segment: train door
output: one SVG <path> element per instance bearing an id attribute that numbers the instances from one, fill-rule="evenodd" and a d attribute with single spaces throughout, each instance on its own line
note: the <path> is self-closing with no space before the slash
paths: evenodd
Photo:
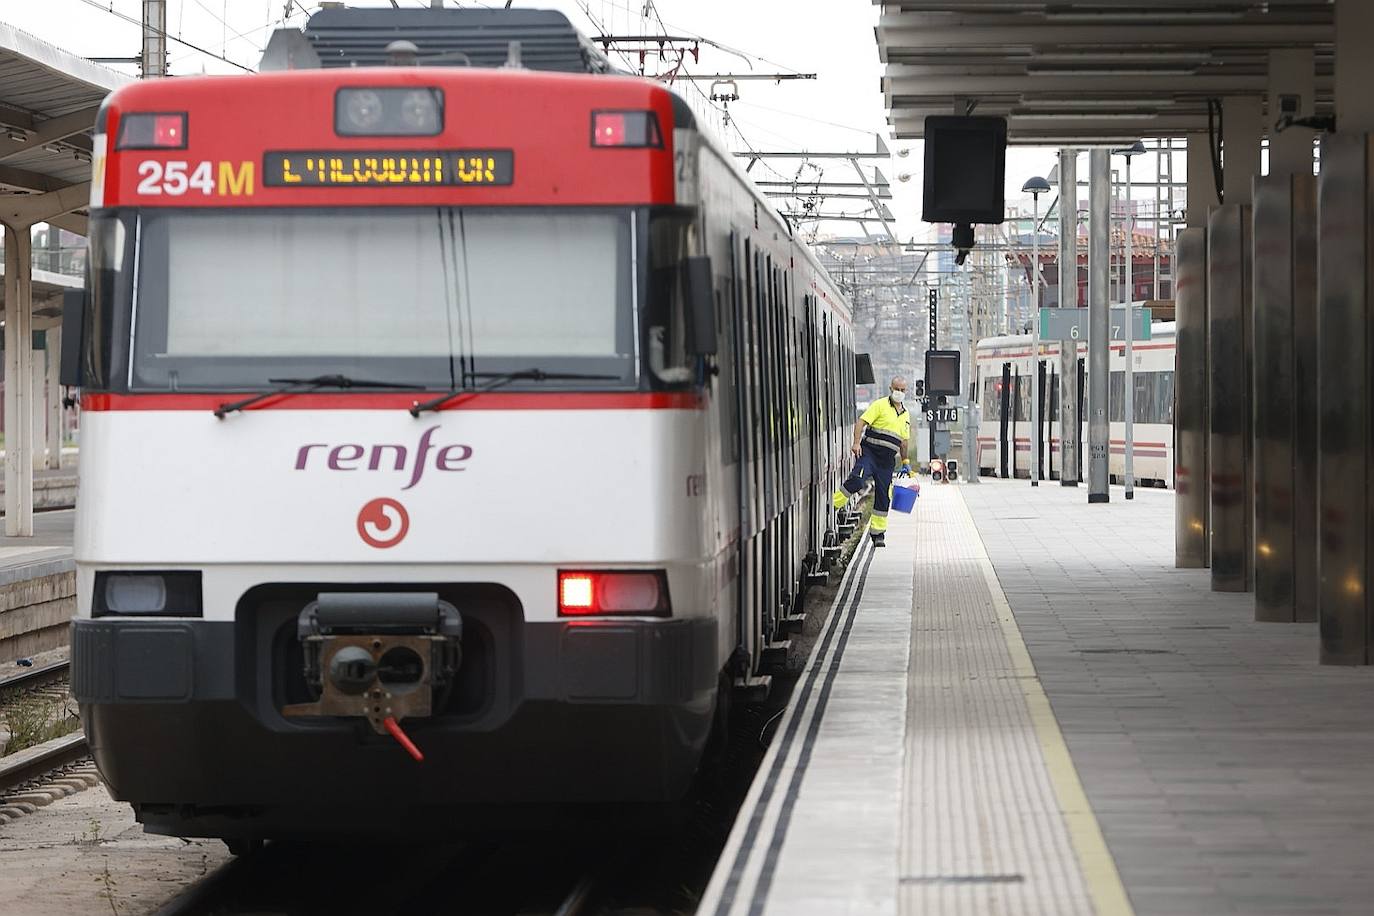
<path id="1" fill-rule="evenodd" d="M 1011 478 L 1019 477 L 1020 453 L 1018 430 L 1018 423 L 1026 417 L 1021 405 L 1025 402 L 1025 389 L 1026 377 L 1020 373 L 1018 364 L 1013 364 L 1010 430 Z"/>
<path id="2" fill-rule="evenodd" d="M 1058 408 L 1060 392 L 1059 377 L 1055 368 L 1057 360 L 1050 360 L 1049 391 L 1047 416 L 1047 452 L 1046 475 L 1047 479 L 1054 479 L 1055 472 L 1055 443 L 1059 437 L 1056 431 L 1059 412 Z"/>
<path id="3" fill-rule="evenodd" d="M 754 319 L 757 328 L 758 360 L 758 428 L 760 432 L 760 450 L 758 462 L 763 490 L 757 548 L 758 578 L 754 599 L 758 607 L 758 620 L 765 644 L 772 638 L 772 613 L 768 596 L 774 584 L 774 560 L 772 550 L 773 525 L 776 485 L 774 466 L 774 436 L 771 431 L 774 414 L 774 394 L 772 390 L 772 336 L 769 332 L 768 302 L 772 289 L 772 260 L 760 250 L 753 256 L 757 274 L 754 286 Z"/>
<path id="4" fill-rule="evenodd" d="M 761 498 L 760 459 L 757 327 L 754 305 L 757 297 L 758 269 L 757 254 L 746 238 L 735 250 L 742 250 L 743 270 L 735 272 L 739 282 L 735 315 L 740 444 L 740 507 L 738 551 L 739 574 L 738 587 L 741 639 L 740 649 L 744 654 L 744 671 L 736 672 L 747 677 L 756 670 L 761 657 L 759 606 L 757 598 L 760 575 L 758 550 Z"/>
<path id="5" fill-rule="evenodd" d="M 1075 451 L 1078 463 L 1076 480 L 1083 481 L 1083 425 L 1086 421 L 1085 403 L 1086 395 L 1086 364 L 1084 359 L 1080 357 L 1077 361 L 1077 408 L 1076 417 L 1080 418 L 1072 433 L 1075 438 L 1076 446 Z"/>
<path id="6" fill-rule="evenodd" d="M 825 496 L 822 486 L 823 464 L 823 413 L 817 375 L 816 310 L 814 297 L 808 295 L 803 298 L 803 320 L 804 338 L 802 346 L 805 369 L 805 409 L 803 413 L 807 436 L 807 458 L 804 470 L 807 482 L 807 511 L 808 551 L 813 569 L 820 558 L 823 532 L 820 500 Z"/>
<path id="7" fill-rule="evenodd" d="M 1045 364 L 1036 353 L 1034 360 L 1034 377 L 1033 396 L 1036 400 L 1036 411 L 1034 415 L 1039 420 L 1039 428 L 1033 431 L 1031 444 L 1035 457 L 1031 465 L 1032 475 L 1037 467 L 1040 471 L 1040 480 L 1046 475 L 1045 450 L 1048 439 L 1049 417 L 1045 402 L 1047 374 Z"/>
<path id="8" fill-rule="evenodd" d="M 1010 441 L 1009 425 L 1011 413 L 1011 366 L 1010 362 L 1003 362 L 1002 368 L 1001 382 L 999 392 L 999 467 L 1000 477 L 1004 479 L 1009 478 L 1008 457 L 1008 449 Z"/>

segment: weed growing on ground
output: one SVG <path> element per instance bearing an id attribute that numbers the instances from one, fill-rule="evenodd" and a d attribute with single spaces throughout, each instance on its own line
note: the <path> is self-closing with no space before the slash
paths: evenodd
<path id="1" fill-rule="evenodd" d="M 35 695 L 25 695 L 12 692 L 9 696 L 0 697 L 0 705 L 4 705 L 3 718 L 10 737 L 1 756 L 15 753 L 73 732 L 80 728 L 80 719 L 69 713 L 64 699 Z"/>

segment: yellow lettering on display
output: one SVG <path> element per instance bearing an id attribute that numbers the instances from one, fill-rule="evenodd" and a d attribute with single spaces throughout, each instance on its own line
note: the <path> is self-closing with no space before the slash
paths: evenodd
<path id="1" fill-rule="evenodd" d="M 265 161 L 273 170 L 266 183 L 273 185 L 311 185 L 324 187 L 354 185 L 369 187 L 387 186 L 486 185 L 509 183 L 510 179 L 500 176 L 500 168 L 509 168 L 499 155 L 449 152 L 417 152 L 389 154 L 373 153 L 307 154 L 303 152 L 288 154 L 269 154 Z M 251 164 L 221 163 L 221 188 L 231 181 L 248 189 L 244 193 L 250 193 L 253 179 Z"/>
<path id="2" fill-rule="evenodd" d="M 236 168 L 232 162 L 222 161 L 218 163 L 218 191 L 219 195 L 238 196 L 250 196 L 254 194 L 254 163 L 250 161 L 240 162 Z"/>

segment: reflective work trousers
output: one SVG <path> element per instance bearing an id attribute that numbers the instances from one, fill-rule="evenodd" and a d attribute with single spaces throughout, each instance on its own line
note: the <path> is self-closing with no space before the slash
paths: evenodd
<path id="1" fill-rule="evenodd" d="M 851 473 L 834 495 L 835 508 L 842 508 L 851 496 L 861 491 L 866 478 L 872 479 L 874 486 L 874 502 L 870 522 L 870 530 L 874 533 L 884 533 L 887 527 L 891 496 L 892 479 L 896 466 L 896 455 L 886 450 L 874 448 L 865 443 Z"/>

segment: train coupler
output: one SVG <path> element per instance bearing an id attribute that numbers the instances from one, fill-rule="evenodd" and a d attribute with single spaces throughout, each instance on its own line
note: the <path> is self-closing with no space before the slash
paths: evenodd
<path id="1" fill-rule="evenodd" d="M 288 717 L 329 716 L 366 718 L 376 734 L 396 736 L 396 723 L 403 719 L 431 716 L 435 694 L 452 684 L 462 660 L 463 621 L 457 609 L 433 593 L 321 593 L 298 615 L 297 632 L 304 654 L 304 678 L 317 701 L 287 705 L 281 712 Z"/>

